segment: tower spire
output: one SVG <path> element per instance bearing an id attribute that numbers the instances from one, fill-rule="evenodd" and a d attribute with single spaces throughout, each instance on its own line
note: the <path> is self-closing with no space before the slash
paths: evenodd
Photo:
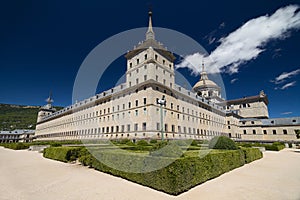
<path id="1" fill-rule="evenodd" d="M 47 104 L 50 104 L 50 106 L 52 102 L 53 103 L 52 95 L 52 91 L 50 91 L 49 96 L 46 100 Z"/>
<path id="2" fill-rule="evenodd" d="M 200 80 L 204 80 L 203 81 L 205 85 L 205 80 L 208 80 L 208 77 L 206 72 L 205 69 L 204 61 L 202 61 L 202 70 Z"/>
<path id="3" fill-rule="evenodd" d="M 153 39 L 155 39 L 155 36 L 152 25 L 152 12 L 150 9 L 148 13 L 149 17 L 149 22 L 148 29 L 146 33 L 146 40 Z"/>

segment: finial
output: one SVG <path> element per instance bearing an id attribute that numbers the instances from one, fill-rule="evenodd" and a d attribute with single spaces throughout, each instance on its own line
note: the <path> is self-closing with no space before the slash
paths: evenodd
<path id="1" fill-rule="evenodd" d="M 146 33 L 146 40 L 153 39 L 155 39 L 155 36 L 152 25 L 152 12 L 150 8 L 148 13 L 149 17 L 149 22 L 148 29 Z"/>
<path id="2" fill-rule="evenodd" d="M 205 70 L 204 64 L 204 60 L 202 60 L 202 72 L 206 71 Z"/>

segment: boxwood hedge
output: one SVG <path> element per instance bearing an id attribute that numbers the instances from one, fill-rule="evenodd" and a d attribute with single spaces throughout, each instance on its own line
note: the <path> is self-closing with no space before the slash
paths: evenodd
<path id="1" fill-rule="evenodd" d="M 44 157 L 60 161 L 65 162 L 74 161 L 78 158 L 80 157 L 80 151 L 83 149 L 80 147 L 51 147 L 44 149 L 43 154 Z"/>
<path id="2" fill-rule="evenodd" d="M 88 166 L 100 171 L 120 177 L 173 195 L 177 195 L 189 189 L 206 181 L 214 178 L 224 173 L 257 159 L 261 158 L 262 155 L 258 149 L 246 148 L 235 150 L 214 150 L 203 158 L 199 157 L 198 154 L 191 154 L 191 156 L 183 156 L 177 159 L 176 158 L 161 156 L 153 156 L 146 154 L 142 154 L 138 156 L 134 153 L 126 152 L 121 152 L 111 149 L 103 151 L 104 150 L 95 149 L 92 156 L 92 154 L 84 148 L 75 147 L 52 147 L 45 149 L 44 154 L 45 157 L 66 162 L 79 158 L 79 160 L 83 165 Z M 173 161 L 171 164 L 163 168 L 154 171 L 146 170 L 159 163 L 167 163 Z M 98 160 L 94 156 L 101 157 L 101 161 L 105 161 L 104 163 L 112 163 L 118 166 L 122 166 L 124 170 L 118 170 L 117 168 L 111 167 Z M 148 172 L 142 173 L 133 173 L 128 171 L 138 171 L 144 169 Z"/>

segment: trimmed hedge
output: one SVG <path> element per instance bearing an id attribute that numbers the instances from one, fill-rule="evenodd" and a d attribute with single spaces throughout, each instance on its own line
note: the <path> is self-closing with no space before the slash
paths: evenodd
<path id="1" fill-rule="evenodd" d="M 267 150 L 274 151 L 279 151 L 285 148 L 285 145 L 283 144 L 277 144 L 277 145 L 273 143 L 272 145 L 265 145 L 265 149 Z"/>
<path id="2" fill-rule="evenodd" d="M 265 147 L 266 150 L 275 151 L 279 151 L 285 148 L 285 144 L 281 142 L 275 142 L 271 144 L 252 143 L 238 143 L 239 146 L 244 147 Z"/>
<path id="3" fill-rule="evenodd" d="M 51 147 L 44 149 L 43 154 L 44 157 L 60 161 L 65 162 L 66 162 L 74 161 L 81 156 L 80 152 L 82 148 L 80 147 Z"/>
<path id="4" fill-rule="evenodd" d="M 103 172 L 124 178 L 129 180 L 173 195 L 177 195 L 193 187 L 218 176 L 233 169 L 241 166 L 245 164 L 244 152 L 241 150 L 235 150 L 233 151 L 227 151 L 209 154 L 203 158 L 195 157 L 188 157 L 180 158 L 176 160 L 168 166 L 164 168 L 155 171 L 143 173 L 131 173 L 117 170 L 109 167 L 96 159 L 90 154 L 80 157 L 79 161 L 85 166 L 89 166 Z M 120 154 L 111 154 L 106 157 L 117 161 L 120 165 L 124 165 L 123 160 L 130 164 L 126 167 L 143 167 L 141 166 L 131 166 L 137 161 L 132 161 L 128 162 L 128 157 Z M 168 161 L 167 158 L 161 157 L 157 157 L 157 161 L 161 162 Z M 154 163 L 147 163 L 150 165 Z"/>
<path id="5" fill-rule="evenodd" d="M 15 150 L 21 150 L 28 149 L 30 147 L 30 143 L 2 143 L 1 146 L 3 146 L 3 147 Z"/>
<path id="6" fill-rule="evenodd" d="M 66 162 L 78 159 L 84 166 L 88 166 L 100 171 L 120 177 L 173 195 L 177 195 L 188 190 L 193 187 L 218 176 L 231 170 L 258 159 L 262 158 L 262 154 L 259 149 L 251 148 L 244 148 L 237 150 L 212 150 L 209 154 L 202 158 L 199 157 L 199 153 L 190 154 L 190 156 L 183 156 L 179 158 L 166 157 L 163 155 L 157 155 L 153 156 L 145 154 L 141 154 L 126 152 L 119 149 L 91 148 L 89 150 L 93 153 L 91 154 L 86 148 L 74 147 L 49 147 L 44 150 L 44 157 Z M 166 142 L 157 144 L 156 148 L 158 148 L 166 145 Z M 151 169 L 157 168 L 158 165 L 163 166 L 167 166 L 151 172 Z M 180 149 L 180 147 L 173 145 L 167 145 L 171 148 L 175 147 Z M 95 158 L 102 158 L 99 160 Z"/>
<path id="7" fill-rule="evenodd" d="M 243 150 L 245 157 L 245 163 L 249 163 L 255 160 L 257 160 L 263 157 L 263 155 L 261 151 L 257 148 L 240 148 Z"/>

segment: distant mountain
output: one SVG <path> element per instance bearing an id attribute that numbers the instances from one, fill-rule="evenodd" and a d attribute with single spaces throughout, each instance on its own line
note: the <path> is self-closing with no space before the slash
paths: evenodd
<path id="1" fill-rule="evenodd" d="M 40 106 L 17 105 L 4 104 L 0 104 L 0 130 L 4 130 L 25 129 L 35 129 L 36 122 L 37 118 L 37 114 L 40 107 Z M 58 110 L 59 110 L 63 107 L 54 107 Z"/>

